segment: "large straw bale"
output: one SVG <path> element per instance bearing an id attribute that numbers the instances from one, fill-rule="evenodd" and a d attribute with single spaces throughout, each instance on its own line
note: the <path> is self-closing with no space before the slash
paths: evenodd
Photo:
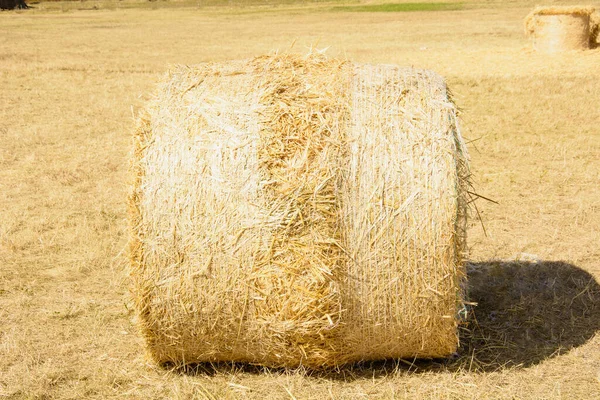
<path id="1" fill-rule="evenodd" d="M 552 53 L 571 50 L 584 50 L 589 49 L 594 35 L 594 24 L 590 24 L 590 15 L 595 12 L 593 7 L 585 6 L 553 6 L 549 7 L 536 7 L 525 19 L 525 33 L 532 38 L 534 49 L 548 53 Z"/>
<path id="2" fill-rule="evenodd" d="M 456 125 L 456 111 L 443 80 L 432 72 L 389 66 L 359 65 L 315 55 L 262 56 L 253 60 L 175 68 L 164 80 L 140 121 L 135 136 L 134 169 L 135 181 L 130 200 L 132 290 L 142 330 L 151 356 L 158 362 L 181 364 L 199 362 L 238 361 L 277 366 L 332 366 L 354 361 L 395 357 L 434 357 L 450 355 L 457 348 L 457 314 L 461 309 L 468 177 L 465 147 Z"/>

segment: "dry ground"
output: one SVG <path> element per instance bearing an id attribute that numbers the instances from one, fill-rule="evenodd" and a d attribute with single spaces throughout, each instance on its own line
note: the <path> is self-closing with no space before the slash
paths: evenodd
<path id="1" fill-rule="evenodd" d="M 513 1 L 500 4 L 481 1 L 458 11 L 399 13 L 357 13 L 330 11 L 331 5 L 290 6 L 273 8 L 224 8 L 182 7 L 151 10 L 136 3 L 126 10 L 113 2 L 109 10 L 81 11 L 72 3 L 39 4 L 32 11 L 0 13 L 0 342 L 0 398 L 20 399 L 87 398 L 333 398 L 441 398 L 452 399 L 543 398 L 592 399 L 600 397 L 600 49 L 551 57 L 533 53 L 522 34 L 522 21 L 533 2 Z M 475 184 L 479 193 L 500 203 L 478 202 L 487 237 L 475 217 L 470 227 L 471 267 L 471 297 L 480 303 L 475 312 L 476 321 L 463 330 L 463 346 L 454 360 L 374 363 L 327 373 L 254 369 L 238 365 L 179 372 L 166 371 L 146 363 L 126 290 L 126 198 L 132 117 L 169 63 L 192 63 L 250 57 L 276 49 L 285 50 L 293 43 L 296 51 L 305 52 L 311 47 L 330 47 L 329 53 L 358 61 L 396 63 L 433 69 L 446 76 L 462 111 L 464 134 L 469 140 Z"/>

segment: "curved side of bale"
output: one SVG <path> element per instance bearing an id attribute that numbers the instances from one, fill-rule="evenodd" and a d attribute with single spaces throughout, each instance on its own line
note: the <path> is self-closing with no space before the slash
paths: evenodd
<path id="1" fill-rule="evenodd" d="M 250 284 L 255 262 L 254 251 L 270 244 L 269 230 L 264 227 L 265 209 L 259 205 L 264 202 L 259 186 L 261 181 L 257 151 L 258 128 L 257 111 L 258 94 L 251 92 L 252 69 L 245 62 L 220 65 L 204 65 L 197 68 L 178 67 L 161 84 L 135 137 L 134 171 L 136 178 L 130 204 L 132 235 L 132 289 L 142 328 L 151 355 L 157 362 L 181 364 L 198 361 L 261 360 L 260 340 L 267 334 L 246 322 L 251 312 Z"/>
<path id="2" fill-rule="evenodd" d="M 271 56 L 248 61 L 177 68 L 165 79 L 136 132 L 133 168 L 135 179 L 130 201 L 132 292 L 149 352 L 156 361 L 178 363 L 238 361 L 277 366 L 331 366 L 359 360 L 394 357 L 445 356 L 457 348 L 456 315 L 461 304 L 462 258 L 465 236 L 468 172 L 465 148 L 456 125 L 456 113 L 442 78 L 432 73 L 388 66 L 355 65 L 318 56 Z"/>
<path id="3" fill-rule="evenodd" d="M 525 33 L 533 39 L 534 49 L 549 53 L 568 50 L 584 50 L 590 48 L 591 38 L 594 34 L 593 24 L 590 23 L 590 15 L 595 12 L 593 7 L 579 6 L 557 6 L 553 7 L 539 7 L 533 10 L 525 19 Z"/>
<path id="4" fill-rule="evenodd" d="M 351 63 L 317 57 L 306 58 L 292 57 L 266 57 L 254 59 L 257 91 L 262 94 L 259 100 L 261 124 L 257 153 L 264 183 L 260 189 L 265 197 L 264 211 L 268 210 L 268 225 L 271 241 L 257 252 L 251 288 L 262 297 L 253 301 L 254 317 L 266 330 L 269 352 L 286 360 L 284 364 L 303 363 L 310 366 L 336 363 L 340 356 L 342 303 L 340 281 L 345 271 L 346 260 L 343 232 L 340 228 L 339 196 L 346 151 L 345 125 L 349 119 L 346 82 L 351 72 Z"/>
<path id="5" fill-rule="evenodd" d="M 459 287 L 465 272 L 461 268 L 466 235 L 466 199 L 468 176 L 465 148 L 456 126 L 456 110 L 448 95 L 444 80 L 434 73 L 390 66 L 357 66 L 352 84 L 352 122 L 348 130 L 349 158 L 344 201 L 345 230 L 351 258 L 344 286 L 349 294 L 344 303 L 350 322 L 345 336 L 346 350 L 351 360 L 397 357 L 442 357 L 454 352 L 458 343 L 456 332 L 457 303 L 460 299 Z"/>

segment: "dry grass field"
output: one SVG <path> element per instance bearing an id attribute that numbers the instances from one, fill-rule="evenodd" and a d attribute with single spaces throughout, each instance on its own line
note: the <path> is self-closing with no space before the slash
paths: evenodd
<path id="1" fill-rule="evenodd" d="M 232 2 L 123 2 L 38 3 L 29 11 L 0 12 L 0 399 L 166 398 L 347 399 L 600 399 L 600 48 L 584 52 L 546 56 L 531 51 L 521 24 L 534 1 L 466 2 L 446 10 L 406 12 L 354 12 L 352 3 L 300 3 L 291 1 L 265 7 L 260 1 L 237 6 Z M 362 62 L 401 64 L 433 69 L 446 77 L 462 112 L 463 134 L 469 141 L 476 192 L 498 203 L 479 199 L 469 230 L 471 299 L 478 303 L 469 325 L 463 327 L 461 351 L 450 360 L 371 362 L 334 371 L 280 370 L 238 365 L 201 366 L 185 371 L 167 371 L 146 361 L 127 290 L 127 240 L 126 199 L 133 118 L 169 64 L 187 64 L 243 58 L 290 48 L 297 53 L 329 47 L 328 54 Z"/>

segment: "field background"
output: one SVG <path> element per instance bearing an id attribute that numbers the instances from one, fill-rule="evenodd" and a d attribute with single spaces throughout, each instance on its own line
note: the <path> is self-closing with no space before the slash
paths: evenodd
<path id="1" fill-rule="evenodd" d="M 600 94 L 600 49 L 554 56 L 535 54 L 523 34 L 522 21 L 535 1 L 498 1 L 450 2 L 437 11 L 385 12 L 399 8 L 364 2 L 304 2 L 285 0 L 147 2 L 126 0 L 31 3 L 33 10 L 0 12 L 0 399 L 164 398 L 351 399 L 501 399 L 600 399 Z M 206 366 L 194 371 L 168 371 L 147 363 L 127 292 L 127 229 L 125 199 L 128 188 L 128 164 L 133 118 L 170 64 L 187 64 L 245 58 L 275 51 L 307 52 L 327 48 L 330 55 L 368 63 L 394 63 L 432 69 L 446 77 L 462 113 L 463 134 L 469 141 L 476 192 L 497 202 L 477 201 L 481 224 L 475 213 L 469 228 L 471 298 L 478 303 L 470 324 L 463 329 L 461 351 L 451 360 L 415 361 L 411 360 L 370 363 L 328 372 L 269 370 L 239 365 Z"/>

